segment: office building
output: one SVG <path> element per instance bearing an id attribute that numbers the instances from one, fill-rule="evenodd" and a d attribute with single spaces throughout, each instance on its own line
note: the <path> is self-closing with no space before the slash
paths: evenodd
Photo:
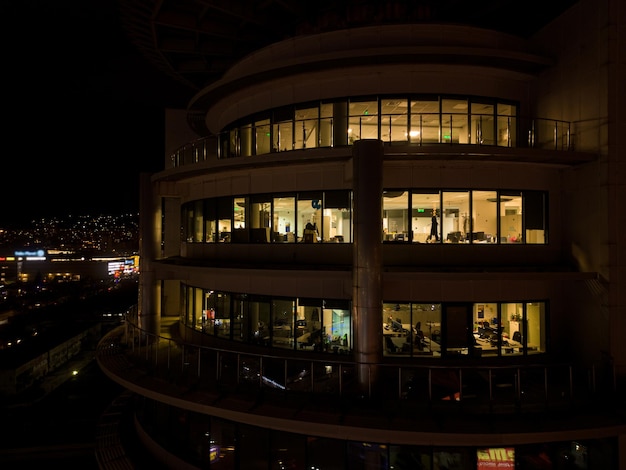
<path id="1" fill-rule="evenodd" d="M 98 357 L 104 372 L 133 392 L 136 427 L 145 444 L 165 462 L 211 468 L 430 469 L 626 469 L 626 364 L 625 229 L 623 148 L 626 8 L 619 0 L 581 1 L 563 3 L 439 2 L 232 2 L 227 5 L 166 1 L 142 10 L 127 6 L 128 26 L 146 52 L 182 81 L 198 87 L 185 110 L 169 110 L 164 170 L 142 179 L 140 227 L 142 267 L 137 315 L 129 318 L 119 342 L 104 340 Z"/>

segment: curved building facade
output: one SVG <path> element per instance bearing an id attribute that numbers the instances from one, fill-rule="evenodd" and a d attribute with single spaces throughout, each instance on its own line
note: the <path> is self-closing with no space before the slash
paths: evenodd
<path id="1" fill-rule="evenodd" d="M 626 467 L 626 354 L 621 337 L 626 328 L 623 282 L 625 246 L 618 234 L 624 224 L 619 132 L 623 120 L 612 103 L 624 100 L 619 89 L 621 39 L 608 38 L 605 29 L 622 23 L 610 14 L 617 2 L 605 1 L 594 11 L 595 23 L 582 21 L 592 2 L 582 0 L 528 38 L 466 24 L 383 22 L 297 34 L 249 53 L 192 97 L 186 111 L 168 111 L 165 169 L 141 180 L 141 277 L 138 307 L 124 327 L 101 343 L 99 358 L 102 369 L 134 393 L 135 425 L 146 446 L 173 468 L 474 469 L 496 468 L 615 469 Z"/>

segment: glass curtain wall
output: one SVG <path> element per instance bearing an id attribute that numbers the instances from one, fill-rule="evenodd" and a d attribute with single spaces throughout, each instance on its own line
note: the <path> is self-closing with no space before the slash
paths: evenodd
<path id="1" fill-rule="evenodd" d="M 525 303 L 514 302 L 443 303 L 384 302 L 381 321 L 384 355 L 427 356 L 473 355 L 477 357 L 493 357 L 543 353 L 547 351 L 547 306 L 545 302 L 534 301 Z M 265 346 L 340 354 L 347 354 L 352 350 L 353 344 L 350 301 L 344 300 L 327 300 L 312 298 L 273 298 L 262 296 L 251 296 L 245 293 L 224 293 L 183 286 L 181 290 L 182 308 L 181 320 L 189 327 L 227 339 Z"/>
<path id="2" fill-rule="evenodd" d="M 517 106 L 510 103 L 500 103 L 496 100 L 433 96 L 426 95 L 413 97 L 403 96 L 346 98 L 329 102 L 297 104 L 267 111 L 266 116 L 257 115 L 241 121 L 233 128 L 226 131 L 219 137 L 219 158 L 260 155 L 273 152 L 322 147 L 348 146 L 361 139 L 380 139 L 387 144 L 402 143 L 425 144 L 448 143 L 490 145 L 513 147 L 517 145 Z M 194 163 L 206 158 L 201 155 L 193 155 Z"/>
<path id="3" fill-rule="evenodd" d="M 453 190 L 455 191 L 385 189 L 382 198 L 382 240 L 386 242 L 444 243 L 514 243 L 547 244 L 547 193 L 540 191 Z M 296 195 L 253 195 L 249 197 L 226 197 L 189 202 L 182 207 L 181 214 L 184 240 L 189 243 L 212 242 L 216 241 L 241 243 L 350 242 L 352 238 L 352 194 L 350 190 L 302 192 Z"/>

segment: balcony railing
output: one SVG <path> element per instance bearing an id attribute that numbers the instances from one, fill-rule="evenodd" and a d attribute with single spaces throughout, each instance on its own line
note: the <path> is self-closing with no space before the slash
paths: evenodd
<path id="1" fill-rule="evenodd" d="M 571 122 L 538 118 L 526 118 L 511 116 L 499 116 L 495 128 L 492 116 L 471 115 L 469 123 L 467 114 L 432 115 L 422 114 L 413 117 L 409 129 L 406 116 L 382 114 L 372 123 L 372 116 L 358 116 L 350 118 L 351 126 L 347 136 L 337 132 L 333 118 L 299 120 L 288 123 L 273 124 L 276 130 L 271 139 L 269 125 L 240 128 L 190 142 L 177 149 L 170 157 L 172 167 L 178 167 L 208 160 L 241 157 L 250 157 L 285 151 L 349 146 L 356 140 L 368 138 L 380 138 L 386 146 L 408 145 L 420 147 L 430 145 L 472 145 L 517 148 L 529 148 L 562 151 L 574 151 Z"/>
<path id="2" fill-rule="evenodd" d="M 616 370 L 610 365 L 577 366 L 572 364 L 476 365 L 430 365 L 366 364 L 366 375 L 371 380 L 365 388 L 357 379 L 357 370 L 363 366 L 340 356 L 336 359 L 315 359 L 300 357 L 285 357 L 268 354 L 256 354 L 188 344 L 172 337 L 151 334 L 138 327 L 130 317 L 123 328 L 114 331 L 100 343 L 98 354 L 101 359 L 121 353 L 138 371 L 167 381 L 180 387 L 223 393 L 227 391 L 236 393 L 247 392 L 257 393 L 264 390 L 277 390 L 284 395 L 320 395 L 338 399 L 351 399 L 363 397 L 384 402 L 400 400 L 408 406 L 427 409 L 460 410 L 466 413 L 510 413 L 560 410 L 576 406 L 586 408 L 625 406 L 626 387 Z M 375 383 L 385 383 L 379 390 Z"/>

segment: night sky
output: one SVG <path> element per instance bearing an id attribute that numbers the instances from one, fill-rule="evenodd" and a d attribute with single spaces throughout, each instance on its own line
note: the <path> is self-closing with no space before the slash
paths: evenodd
<path id="1" fill-rule="evenodd" d="M 165 107 L 184 108 L 191 93 L 152 66 L 130 43 L 120 26 L 114 1 L 70 0 L 3 0 L 0 7 L 0 19 L 2 26 L 2 109 L 3 113 L 1 157 L 0 228 L 18 225 L 37 218 L 70 214 L 117 214 L 138 211 L 138 181 L 140 173 L 163 170 L 163 121 Z"/>

